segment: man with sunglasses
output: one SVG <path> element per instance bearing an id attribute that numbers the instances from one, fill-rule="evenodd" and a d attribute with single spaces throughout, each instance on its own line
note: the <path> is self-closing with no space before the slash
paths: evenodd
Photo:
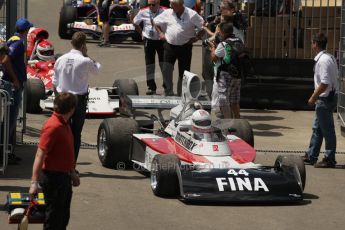
<path id="1" fill-rule="evenodd" d="M 161 71 L 163 71 L 163 60 L 164 54 L 163 41 L 159 39 L 159 34 L 155 27 L 153 22 L 154 18 L 163 12 L 166 8 L 160 6 L 160 0 L 148 0 L 148 7 L 141 9 L 138 14 L 134 17 L 133 22 L 138 32 L 142 35 L 144 42 L 145 61 L 146 67 L 146 73 L 147 85 L 148 89 L 146 93 L 148 95 L 152 95 L 156 94 L 155 71 L 155 58 L 156 52 L 158 55 L 159 63 Z M 142 23 L 143 28 L 139 27 Z"/>
<path id="2" fill-rule="evenodd" d="M 197 12 L 184 6 L 184 0 L 170 0 L 171 9 L 166 10 L 154 19 L 155 26 L 160 33 L 160 39 L 166 41 L 164 44 L 164 59 L 163 78 L 166 97 L 174 95 L 173 88 L 173 73 L 174 65 L 177 58 L 179 69 L 179 77 L 178 81 L 177 94 L 181 96 L 183 74 L 185 70 L 190 71 L 193 43 L 200 39 L 204 32 L 203 28 L 204 20 Z M 194 33 L 196 28 L 199 30 L 198 33 Z"/>

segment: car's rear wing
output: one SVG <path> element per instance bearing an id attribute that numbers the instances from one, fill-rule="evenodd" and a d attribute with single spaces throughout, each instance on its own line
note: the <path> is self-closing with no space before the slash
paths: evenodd
<path id="1" fill-rule="evenodd" d="M 181 104 L 183 102 L 182 101 L 181 97 L 173 96 L 163 96 L 157 95 L 143 96 L 121 95 L 120 97 L 119 110 L 120 113 L 127 116 L 133 116 L 136 109 L 157 109 L 162 110 L 171 109 Z M 200 104 L 202 105 L 204 109 L 209 110 L 211 109 L 211 102 L 206 100 L 199 100 Z"/>

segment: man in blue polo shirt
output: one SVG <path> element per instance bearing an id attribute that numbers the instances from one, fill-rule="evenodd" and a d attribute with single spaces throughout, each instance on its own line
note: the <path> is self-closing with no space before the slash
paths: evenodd
<path id="1" fill-rule="evenodd" d="M 13 98 L 13 103 L 10 109 L 9 139 L 9 143 L 12 144 L 13 149 L 15 140 L 16 122 L 19 110 L 20 105 L 22 100 L 22 94 L 24 87 L 24 83 L 27 79 L 26 66 L 25 56 L 26 48 L 26 38 L 29 30 L 33 25 L 28 20 L 24 18 L 19 18 L 16 22 L 15 28 L 16 30 L 15 34 L 7 41 L 7 45 L 9 49 L 9 53 L 4 61 L 6 68 L 3 80 L 9 81 L 13 83 L 14 87 Z M 9 156 L 9 163 L 13 163 L 20 160 L 20 158 L 14 155 L 12 150 L 12 152 Z"/>

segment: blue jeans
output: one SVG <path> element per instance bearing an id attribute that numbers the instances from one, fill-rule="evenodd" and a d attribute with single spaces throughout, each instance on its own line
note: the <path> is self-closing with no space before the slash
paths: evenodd
<path id="1" fill-rule="evenodd" d="M 335 163 L 336 143 L 336 137 L 334 124 L 333 113 L 335 109 L 337 102 L 337 97 L 335 95 L 333 99 L 323 98 L 317 100 L 315 108 L 316 115 L 312 129 L 313 130 L 308 151 L 306 152 L 311 160 L 317 160 L 319 155 L 323 139 L 325 139 L 325 157 L 329 160 Z"/>

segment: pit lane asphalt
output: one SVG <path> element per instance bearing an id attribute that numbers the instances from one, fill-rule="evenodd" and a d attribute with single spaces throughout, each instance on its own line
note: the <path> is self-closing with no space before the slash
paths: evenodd
<path id="1" fill-rule="evenodd" d="M 340 166 L 336 169 L 316 169 L 307 165 L 307 179 L 305 191 L 305 202 L 298 205 L 244 205 L 224 204 L 190 205 L 176 199 L 163 199 L 154 196 L 151 191 L 148 178 L 136 172 L 128 170 L 115 170 L 103 168 L 100 164 L 95 149 L 82 149 L 77 167 L 81 174 L 82 183 L 80 187 L 75 189 L 72 204 L 71 218 L 69 229 L 77 230 L 94 229 L 180 229 L 309 229 L 342 229 L 345 222 L 344 218 L 345 182 L 344 184 L 345 154 L 336 155 Z M 259 152 L 256 162 L 272 165 L 278 153 L 284 150 L 303 150 L 307 147 L 310 136 L 313 111 L 244 110 L 242 116 L 248 119 L 254 128 L 256 147 L 263 150 L 276 149 L 277 153 L 271 153 Z M 135 78 L 141 80 L 139 84 L 141 94 L 145 93 L 144 69 L 144 59 L 142 45 L 130 42 L 114 45 L 110 48 L 101 49 L 96 46 L 94 42 L 90 42 L 88 46 L 90 56 L 101 62 L 103 68 L 100 75 L 90 79 L 90 86 L 110 86 L 116 78 Z M 29 19 L 36 25 L 46 28 L 50 33 L 50 39 L 53 43 L 57 53 L 69 51 L 70 45 L 69 40 L 60 40 L 57 35 L 58 14 L 62 1 L 50 0 L 45 1 L 37 0 L 29 0 Z M 0 197 L 4 204 L 6 195 L 8 191 L 18 191 L 27 192 L 30 180 L 31 169 L 36 147 L 32 146 L 23 146 L 18 148 L 18 155 L 24 159 L 19 165 L 9 167 L 5 174 L 0 177 Z M 24 141 L 36 141 L 43 122 L 48 117 L 49 113 L 38 115 L 28 115 L 28 131 Z M 87 120 L 82 137 L 84 143 L 95 144 L 98 126 L 101 120 Z M 193 51 L 193 57 L 192 70 L 200 75 L 201 69 L 200 46 L 196 45 Z M 15 225 L 6 224 L 7 212 L 1 211 L 0 216 L 2 225 L 1 229 L 16 229 Z M 339 151 L 345 152 L 344 138 L 340 136 L 337 128 L 338 146 Z M 42 229 L 42 225 L 29 225 L 30 229 Z"/>

